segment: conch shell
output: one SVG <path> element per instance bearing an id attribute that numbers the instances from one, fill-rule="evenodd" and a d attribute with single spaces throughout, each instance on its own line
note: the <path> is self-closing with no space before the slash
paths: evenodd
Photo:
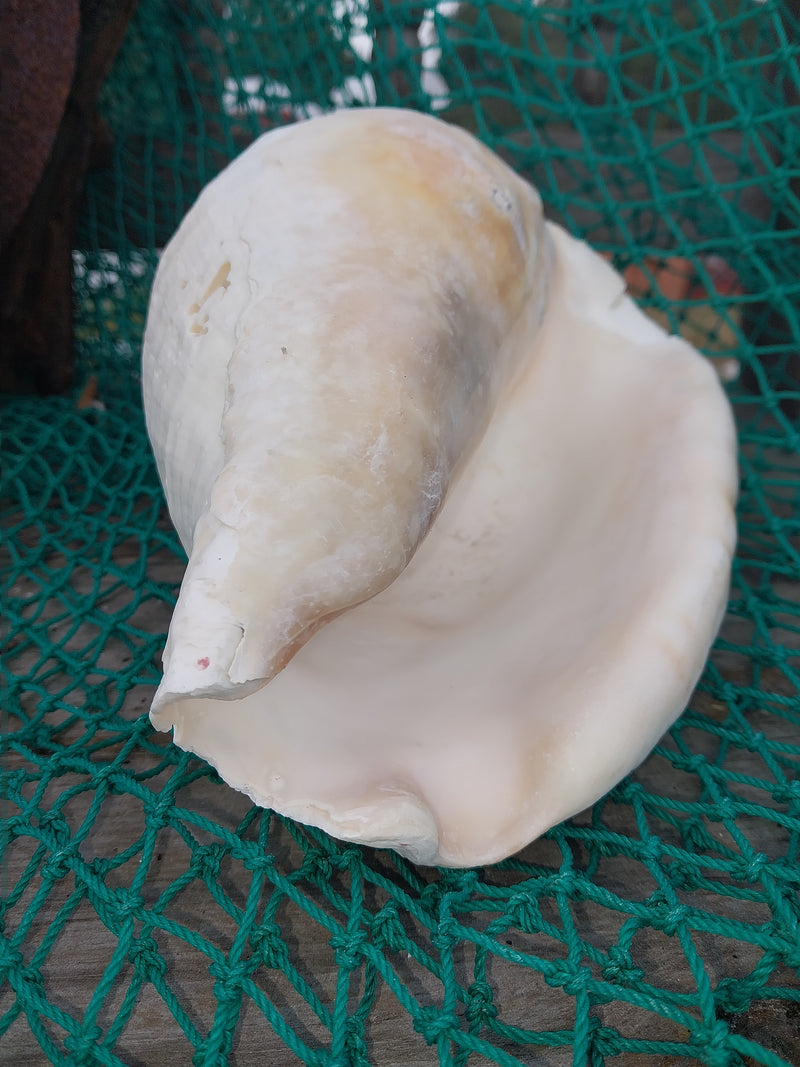
<path id="1" fill-rule="evenodd" d="M 464 866 L 499 860 L 597 799 L 642 760 L 683 708 L 702 668 L 725 604 L 734 542 L 735 437 L 728 403 L 711 367 L 695 350 L 649 321 L 625 295 L 622 279 L 593 251 L 544 219 L 536 191 L 470 135 L 430 117 L 391 108 L 331 114 L 262 136 L 203 191 L 165 251 L 155 280 L 145 336 L 143 374 L 146 420 L 171 515 L 189 558 L 164 654 L 164 674 L 150 718 L 256 802 L 350 840 L 394 848 L 419 863 Z"/>

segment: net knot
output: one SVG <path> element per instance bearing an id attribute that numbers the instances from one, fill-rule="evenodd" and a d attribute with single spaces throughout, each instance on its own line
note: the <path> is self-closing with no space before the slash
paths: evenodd
<path id="1" fill-rule="evenodd" d="M 661 839 L 655 835 L 650 835 L 643 844 L 639 853 L 641 860 L 646 863 L 651 863 L 654 865 L 660 865 L 663 852 L 663 845 Z"/>
<path id="2" fill-rule="evenodd" d="M 92 775 L 93 784 L 96 785 L 101 782 L 107 781 L 112 775 L 117 773 L 118 768 L 111 764 L 103 764 L 97 763 Z"/>
<path id="3" fill-rule="evenodd" d="M 639 783 L 632 781 L 628 778 L 624 778 L 611 792 L 614 800 L 626 804 L 633 804 L 635 800 L 644 795 L 645 791 Z"/>
<path id="4" fill-rule="evenodd" d="M 552 987 L 561 987 L 569 996 L 575 996 L 586 989 L 592 981 L 591 971 L 585 967 L 577 967 L 564 962 L 553 964 L 549 974 L 545 975 L 545 982 Z"/>
<path id="5" fill-rule="evenodd" d="M 708 815 L 709 820 L 715 822 L 723 821 L 727 818 L 732 819 L 737 815 L 736 806 L 730 797 L 722 796 L 713 806 Z"/>
<path id="6" fill-rule="evenodd" d="M 567 869 L 559 872 L 554 880 L 554 889 L 565 894 L 574 900 L 579 900 L 584 897 L 582 879 L 577 876 L 575 871 L 571 869 Z"/>
<path id="7" fill-rule="evenodd" d="M 159 952 L 159 947 L 155 939 L 149 936 L 143 936 L 134 941 L 129 951 L 129 957 L 138 973 L 144 980 L 152 982 L 166 973 L 167 969 L 166 962 Z"/>
<path id="8" fill-rule="evenodd" d="M 29 831 L 29 825 L 28 821 L 20 816 L 12 816 L 3 820 L 3 827 L 8 843 L 13 837 L 26 835 Z M 5 784 L 7 792 L 10 791 L 12 778 L 16 776 L 18 772 L 4 772 L 5 776 Z M 24 782 L 24 776 L 20 773 L 18 776 L 20 781 L 21 786 Z"/>
<path id="9" fill-rule="evenodd" d="M 458 1017 L 453 1012 L 436 1012 L 429 1010 L 417 1017 L 414 1021 L 414 1030 L 422 1035 L 427 1044 L 431 1045 L 437 1042 L 441 1037 L 450 1037 L 461 1028 Z"/>
<path id="10" fill-rule="evenodd" d="M 770 864 L 767 856 L 762 853 L 757 853 L 748 858 L 743 857 L 732 865 L 731 874 L 739 879 L 750 883 L 754 883 L 760 880 L 763 869 Z"/>
<path id="11" fill-rule="evenodd" d="M 690 909 L 685 905 L 668 901 L 662 892 L 658 891 L 652 895 L 648 902 L 649 908 L 646 921 L 653 929 L 661 930 L 669 936 L 673 936 L 685 922 L 690 913 Z"/>
<path id="12" fill-rule="evenodd" d="M 28 723 L 20 732 L 21 737 L 28 746 L 35 751 L 42 754 L 52 750 L 53 740 L 52 735 L 52 731 L 45 723 Z"/>
<path id="13" fill-rule="evenodd" d="M 693 818 L 686 821 L 683 825 L 681 832 L 684 841 L 689 848 L 696 852 L 715 847 L 715 843 L 700 820 Z"/>
<path id="14" fill-rule="evenodd" d="M 169 812 L 173 805 L 174 801 L 171 793 L 157 792 L 159 793 L 150 792 L 146 796 L 143 802 L 144 811 L 148 820 L 159 825 L 165 824 L 168 820 Z"/>
<path id="15" fill-rule="evenodd" d="M 39 971 L 28 967 L 20 966 L 16 972 L 19 980 L 21 980 L 27 988 L 29 994 L 43 995 L 44 983 L 43 977 Z"/>
<path id="16" fill-rule="evenodd" d="M 511 898 L 507 910 L 507 915 L 512 924 L 521 931 L 529 934 L 539 932 L 541 928 L 541 917 L 538 910 L 538 906 L 525 891 L 515 893 Z"/>
<path id="17" fill-rule="evenodd" d="M 466 1018 L 470 1023 L 479 1025 L 490 1022 L 497 1016 L 497 1009 L 493 1002 L 493 988 L 485 981 L 476 981 L 470 985 L 467 991 L 468 997 L 465 1012 Z"/>
<path id="18" fill-rule="evenodd" d="M 601 1065 L 606 1062 L 606 1057 L 616 1055 L 619 1050 L 619 1032 L 612 1027 L 604 1026 L 598 1018 L 591 1016 L 588 1020 L 588 1037 L 589 1053 L 588 1062 L 594 1067 L 595 1064 Z"/>
<path id="19" fill-rule="evenodd" d="M 752 997 L 746 984 L 734 978 L 726 978 L 720 981 L 714 994 L 714 1000 L 719 1010 L 728 1013 L 740 1013 L 748 1010 Z"/>
<path id="20" fill-rule="evenodd" d="M 435 882 L 431 882 L 422 889 L 419 898 L 421 907 L 428 912 L 434 914 L 438 913 L 439 907 L 443 892 L 441 886 Z"/>
<path id="21" fill-rule="evenodd" d="M 355 869 L 360 872 L 363 868 L 363 857 L 361 852 L 357 847 L 350 845 L 337 852 L 330 858 L 332 866 L 336 869 L 342 871 Z"/>
<path id="22" fill-rule="evenodd" d="M 265 872 L 274 869 L 275 865 L 275 856 L 266 852 L 260 852 L 256 854 L 248 854 L 244 859 L 244 866 L 248 869 L 255 872 Z"/>
<path id="23" fill-rule="evenodd" d="M 218 1001 L 230 1001 L 237 1000 L 241 997 L 243 980 L 249 975 L 251 967 L 249 961 L 240 961 L 234 964 L 227 964 L 212 962 L 209 967 L 209 973 L 216 979 L 214 989 Z"/>
<path id="24" fill-rule="evenodd" d="M 39 825 L 40 829 L 47 832 L 52 838 L 51 847 L 55 849 L 59 846 L 65 846 L 70 840 L 70 835 L 69 828 L 63 816 L 60 812 L 52 811 L 47 811 L 42 813 L 39 819 Z"/>
<path id="25" fill-rule="evenodd" d="M 358 1064 L 369 1064 L 369 1053 L 364 1033 L 364 1020 L 359 1018 L 349 1017 L 345 1025 L 345 1044 L 350 1057 L 344 1061 L 343 1067 L 357 1067 Z"/>
<path id="26" fill-rule="evenodd" d="M 602 968 L 602 975 L 606 980 L 622 984 L 634 984 L 644 979 L 644 971 L 640 968 L 635 966 L 629 953 L 621 949 L 617 944 L 609 948 L 608 961 Z"/>
<path id="27" fill-rule="evenodd" d="M 95 1058 L 91 1050 L 96 1049 L 97 1043 L 103 1034 L 100 1027 L 96 1025 L 76 1033 L 71 1033 L 65 1037 L 64 1044 L 66 1049 L 71 1055 L 72 1061 L 78 1064 L 84 1062 L 93 1062 Z"/>
<path id="28" fill-rule="evenodd" d="M 409 942 L 399 918 L 396 902 L 389 900 L 374 917 L 371 923 L 372 940 L 377 948 L 387 948 L 393 951 L 399 951 Z"/>
<path id="29" fill-rule="evenodd" d="M 118 889 L 113 891 L 113 897 L 118 917 L 123 918 L 129 915 L 132 915 L 140 911 L 144 903 L 142 897 L 127 890 L 123 889 Z"/>
<path id="30" fill-rule="evenodd" d="M 781 932 L 777 935 L 773 934 L 770 940 L 770 948 L 779 954 L 782 962 L 788 967 L 795 970 L 800 970 L 800 943 L 787 937 L 785 932 Z"/>
<path id="31" fill-rule="evenodd" d="M 222 860 L 226 853 L 225 847 L 218 843 L 196 847 L 192 860 L 192 866 L 195 870 L 197 875 L 205 881 L 217 881 L 220 872 Z"/>
<path id="32" fill-rule="evenodd" d="M 789 783 L 781 783 L 774 786 L 771 791 L 772 797 L 776 803 L 784 804 L 788 804 L 794 801 L 800 800 L 800 780 Z"/>
<path id="33" fill-rule="evenodd" d="M 671 885 L 676 888 L 681 889 L 688 890 L 696 888 L 701 882 L 695 866 L 688 860 L 675 860 L 668 866 L 667 871 Z"/>
<path id="34" fill-rule="evenodd" d="M 74 847 L 71 844 L 55 851 L 42 869 L 42 876 L 54 881 L 62 879 L 71 872 L 75 853 Z"/>
<path id="35" fill-rule="evenodd" d="M 266 922 L 253 931 L 250 938 L 253 950 L 259 954 L 265 966 L 275 969 L 282 969 L 287 953 L 286 947 L 280 927 L 274 922 Z"/>
<path id="36" fill-rule="evenodd" d="M 726 1023 L 718 1019 L 714 1019 L 694 1029 L 691 1034 L 691 1040 L 693 1045 L 702 1055 L 703 1062 L 712 1067 L 729 1067 L 730 1059 L 730 1050 L 728 1041 L 730 1032 Z"/>
<path id="37" fill-rule="evenodd" d="M 329 941 L 334 950 L 334 958 L 338 967 L 347 970 L 351 970 L 358 966 L 363 953 L 363 947 L 367 939 L 366 933 L 362 930 L 358 930 L 352 933 L 346 933 L 334 934 Z"/>
<path id="38" fill-rule="evenodd" d="M 692 755 L 681 756 L 679 763 L 681 769 L 689 773 L 700 774 L 704 768 L 708 766 L 708 762 L 702 754 L 690 754 Z M 672 761 L 678 764 L 678 759 Z"/>
<path id="39" fill-rule="evenodd" d="M 305 856 L 300 869 L 300 875 L 310 881 L 316 881 L 329 882 L 333 873 L 333 866 L 329 856 L 319 848 L 310 848 Z"/>
<path id="40" fill-rule="evenodd" d="M 755 753 L 761 752 L 766 741 L 765 734 L 759 730 L 743 738 L 743 747 L 749 751 Z M 780 665 L 781 656 L 778 656 L 778 663 L 775 665 Z"/>
<path id="41" fill-rule="evenodd" d="M 21 953 L 4 939 L 0 944 L 0 973 L 14 975 L 18 983 L 22 982 L 31 989 L 31 993 L 35 989 L 43 986 L 43 980 L 39 971 L 26 966 Z"/>
<path id="42" fill-rule="evenodd" d="M 440 886 L 443 891 L 464 898 L 470 895 L 478 881 L 478 871 L 473 868 L 460 869 L 442 868 L 441 873 Z"/>
<path id="43" fill-rule="evenodd" d="M 458 928 L 456 923 L 452 917 L 446 916 L 440 920 L 435 931 L 431 936 L 431 944 L 440 952 L 449 950 L 459 938 Z"/>

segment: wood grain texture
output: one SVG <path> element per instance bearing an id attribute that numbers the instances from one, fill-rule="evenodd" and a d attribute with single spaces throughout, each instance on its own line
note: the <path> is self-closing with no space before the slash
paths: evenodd
<path id="1" fill-rule="evenodd" d="M 192 1066 L 194 1049 L 175 1016 L 176 1005 L 202 1036 L 210 1030 L 220 1003 L 208 954 L 190 942 L 195 933 L 225 958 L 233 947 L 239 927 L 214 896 L 216 891 L 244 909 L 253 874 L 224 849 L 217 875 L 210 880 L 191 874 L 196 848 L 221 840 L 202 826 L 185 822 L 195 837 L 189 844 L 172 824 L 163 826 L 151 853 L 134 850 L 129 861 L 108 870 L 103 879 L 107 892 L 126 892 L 148 864 L 139 892 L 144 911 L 158 908 L 175 930 L 152 932 L 163 964 L 161 982 L 144 981 L 113 1053 L 129 1067 Z M 570 1030 L 575 1024 L 575 997 L 520 961 L 527 956 L 550 962 L 567 957 L 566 942 L 551 934 L 571 927 L 582 943 L 607 953 L 635 912 L 658 889 L 652 867 L 624 850 L 597 853 L 576 835 L 568 845 L 576 872 L 593 868 L 592 883 L 603 890 L 610 904 L 554 892 L 538 898 L 539 927 L 512 921 L 491 935 L 499 949 L 489 954 L 486 975 L 501 1022 L 537 1032 Z M 41 971 L 46 998 L 73 1019 L 83 1019 L 118 950 L 120 938 L 98 900 L 81 891 L 80 871 L 68 867 L 39 908 L 32 907 L 43 882 L 37 873 L 6 914 L 6 935 L 28 922 L 24 953 L 26 960 L 51 936 Z M 764 961 L 758 941 L 735 935 L 770 922 L 770 909 L 741 883 L 708 869 L 720 890 L 691 884 L 679 893 L 681 904 L 711 918 L 688 933 L 711 989 L 726 979 L 744 979 Z M 680 934 L 644 924 L 633 937 L 631 958 L 657 996 L 652 1004 L 614 998 L 593 1008 L 594 1017 L 630 1040 L 686 1043 L 687 1029 L 658 1010 L 657 993 L 696 996 L 698 982 Z M 78 770 L 56 774 L 35 801 L 42 812 L 55 809 L 68 789 L 85 784 L 62 809 L 86 869 L 118 856 L 141 840 L 150 820 L 142 798 L 129 791 L 101 791 Z M 295 881 L 304 906 L 282 894 L 274 914 L 290 964 L 324 1005 L 333 1005 L 339 973 L 329 930 L 312 916 L 314 906 L 341 922 L 343 917 L 312 879 Z M 747 1011 L 721 1016 L 732 1032 L 764 1045 L 791 1064 L 800 1063 L 799 974 L 786 965 L 767 975 L 770 984 L 794 993 L 753 1002 Z M 370 1063 L 386 1067 L 440 1062 L 391 988 L 381 980 L 365 1031 Z M 520 869 L 481 869 L 481 911 L 466 906 L 460 921 L 479 934 L 504 914 L 503 894 L 513 887 L 525 892 L 524 862 L 557 876 L 564 863 L 564 844 L 548 838 L 533 843 L 519 857 Z M 251 997 L 243 997 L 228 1064 L 237 1067 L 300 1063 Z M 235 834 L 252 809 L 248 800 L 212 777 L 186 774 L 173 805 Z M 251 977 L 280 1017 L 312 1049 L 328 1048 L 331 1035 L 280 969 L 259 966 Z M 756 784 L 767 776 L 758 753 L 736 748 L 720 763 L 720 738 L 711 730 L 686 726 L 681 736 L 690 739 L 693 752 L 741 777 L 729 783 L 742 799 L 765 801 Z M 704 794 L 700 776 L 677 768 L 669 756 L 676 744 L 670 738 L 631 778 L 651 796 L 693 804 Z M 421 1006 L 442 1008 L 442 983 L 411 954 L 386 948 L 386 958 L 399 980 Z M 174 763 L 160 761 L 170 739 L 154 734 L 130 753 L 124 767 L 146 775 L 147 795 L 156 799 L 170 784 Z M 0 1040 L 3 1067 L 38 1067 L 50 1062 L 21 1015 Z M 773 820 L 743 816 L 737 825 L 754 850 L 775 861 L 787 854 L 790 830 Z M 525 1046 L 492 1035 L 495 1045 L 528 1066 L 572 1064 L 572 1047 Z M 305 854 L 283 821 L 274 819 L 268 842 L 279 873 L 298 873 Z M 624 843 L 643 838 L 633 806 L 613 797 L 602 806 L 601 825 Z M 36 853 L 33 839 L 18 836 L 7 850 L 2 875 L 4 897 L 24 879 Z M 100 1007 L 95 1023 L 106 1033 L 122 1008 L 136 969 L 126 961 Z M 751 713 L 749 724 L 776 744 L 798 742 L 794 726 L 765 710 Z M 166 602 L 150 598 L 136 611 L 135 624 L 150 633 L 164 632 L 171 612 Z M 729 679 L 748 684 L 753 665 L 736 652 L 714 651 L 714 666 Z M 630 1052 L 609 1059 L 617 1067 L 674 1067 L 693 1058 Z M 474 980 L 475 944 L 463 939 L 454 949 L 455 977 L 464 989 Z M 182 565 L 166 551 L 153 554 L 148 576 L 167 585 L 180 581 Z M 146 714 L 154 687 L 137 683 L 128 692 L 119 714 L 132 721 Z M 687 847 L 677 827 L 650 812 L 647 829 L 667 850 Z M 436 957 L 430 931 L 401 906 L 398 919 L 416 947 Z M 726 707 L 698 692 L 692 705 L 709 723 L 724 721 Z M 368 851 L 370 865 L 392 884 L 407 890 L 393 863 L 383 854 Z M 106 646 L 98 670 L 124 672 L 126 651 L 122 644 Z M 745 644 L 753 638 L 745 621 L 729 617 L 722 636 Z M 373 916 L 390 897 L 380 886 L 366 885 L 364 906 Z M 349 974 L 351 1011 L 364 991 L 365 970 L 360 964 Z M 705 829 L 721 846 L 734 844 L 723 822 L 705 821 Z M 329 889 L 348 899 L 347 872 L 332 872 Z M 81 721 L 75 721 L 58 738 L 63 747 L 81 741 Z M 0 1017 L 13 1006 L 15 996 L 7 983 L 0 987 Z M 257 903 L 259 914 L 271 906 L 276 889 L 266 882 Z M 105 759 L 116 750 L 101 731 L 91 737 Z M 130 541 L 118 554 L 120 566 L 135 559 L 140 548 Z M 68 921 L 54 933 L 55 916 L 74 898 Z M 420 869 L 421 886 L 437 882 L 438 872 Z M 16 754 L 3 771 L 25 768 L 27 760 Z M 62 1047 L 64 1032 L 46 1022 L 56 1046 Z M 577 828 L 590 826 L 589 812 L 572 821 Z M 796 586 L 786 581 L 783 595 L 796 595 Z M 494 1062 L 474 1055 L 470 1066 Z"/>

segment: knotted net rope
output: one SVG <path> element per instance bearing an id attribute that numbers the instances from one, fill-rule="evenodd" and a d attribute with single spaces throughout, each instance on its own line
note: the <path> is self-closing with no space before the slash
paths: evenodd
<path id="1" fill-rule="evenodd" d="M 800 23 L 795 4 L 746 0 L 449 3 L 340 0 L 142 0 L 100 104 L 114 138 L 110 160 L 90 177 L 74 261 L 79 385 L 69 397 L 3 400 L 3 656 L 0 1061 L 10 1064 L 108 1065 L 301 1063 L 323 1067 L 375 1064 L 620 1064 L 795 1065 L 800 1063 L 800 320 Z M 393 854 L 348 846 L 248 804 L 201 761 L 174 748 L 146 719 L 184 559 L 168 520 L 145 435 L 140 402 L 139 357 L 148 294 L 159 252 L 205 182 L 263 130 L 331 108 L 373 104 L 411 105 L 467 126 L 539 186 L 549 214 L 610 256 L 645 307 L 716 360 L 735 408 L 740 432 L 740 536 L 727 617 L 690 707 L 644 765 L 597 804 L 503 864 L 469 871 L 418 870 Z"/>

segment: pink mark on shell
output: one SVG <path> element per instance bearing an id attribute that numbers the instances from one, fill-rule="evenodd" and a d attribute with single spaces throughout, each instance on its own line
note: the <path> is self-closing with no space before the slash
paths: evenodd
<path id="1" fill-rule="evenodd" d="M 205 656 L 197 660 L 197 667 L 202 670 L 204 670 L 208 668 L 210 662 L 209 657 Z"/>

